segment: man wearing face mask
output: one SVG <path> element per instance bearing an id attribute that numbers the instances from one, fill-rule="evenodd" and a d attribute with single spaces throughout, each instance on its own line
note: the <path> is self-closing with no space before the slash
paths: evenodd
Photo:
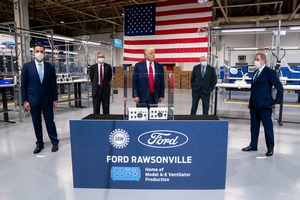
<path id="1" fill-rule="evenodd" d="M 100 106 L 102 101 L 102 104 L 103 114 L 109 114 L 110 94 L 110 82 L 112 78 L 112 70 L 111 65 L 108 64 L 104 62 L 105 58 L 105 57 L 104 53 L 100 52 L 98 53 L 97 54 L 97 63 L 91 66 L 90 69 L 90 79 L 92 83 L 93 113 L 96 114 L 100 114 Z"/>
<path id="2" fill-rule="evenodd" d="M 57 133 L 55 124 L 54 120 L 54 116 L 53 109 L 57 107 L 57 103 L 58 97 L 57 90 L 56 75 L 54 66 L 47 62 L 44 62 L 44 58 L 45 50 L 44 46 L 39 44 L 34 46 L 33 50 L 34 52 L 34 60 L 30 62 L 24 64 L 21 75 L 21 89 L 22 101 L 26 110 L 30 112 L 37 141 L 36 142 L 36 147 L 33 153 L 37 153 L 41 152 L 44 147 L 43 136 L 43 132 L 41 114 L 42 110 L 46 126 L 47 132 L 52 144 L 52 152 L 56 152 L 59 148 L 58 145 L 59 141 L 57 137 Z"/>
<path id="3" fill-rule="evenodd" d="M 192 73 L 190 82 L 192 90 L 192 102 L 191 115 L 196 115 L 196 114 L 198 107 L 199 101 L 201 98 L 202 102 L 202 105 L 203 115 L 208 115 L 209 108 L 210 94 L 213 90 L 217 82 L 217 78 L 215 70 L 212 66 L 207 65 L 207 60 L 206 56 L 201 56 L 200 59 L 200 63 L 201 64 L 194 66 Z"/>
<path id="4" fill-rule="evenodd" d="M 250 110 L 251 125 L 250 129 L 251 135 L 251 140 L 250 145 L 242 149 L 242 151 L 257 151 L 259 133 L 260 129 L 260 121 L 264 125 L 265 137 L 267 149 L 266 156 L 272 156 L 274 152 L 274 134 L 272 118 L 272 110 L 276 105 L 281 103 L 283 99 L 283 87 L 274 70 L 271 69 L 265 66 L 266 60 L 266 55 L 262 53 L 257 53 L 255 56 L 255 60 L 254 62 L 256 69 L 251 82 L 251 92 L 248 107 Z M 273 87 L 277 90 L 275 99 L 272 95 Z"/>

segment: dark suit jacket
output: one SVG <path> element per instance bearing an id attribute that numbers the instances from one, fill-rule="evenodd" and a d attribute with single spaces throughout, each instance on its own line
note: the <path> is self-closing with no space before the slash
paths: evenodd
<path id="1" fill-rule="evenodd" d="M 56 75 L 54 66 L 47 62 L 44 62 L 44 76 L 43 81 L 41 84 L 37 70 L 34 59 L 32 62 L 25 63 L 22 69 L 21 80 L 21 88 L 22 102 L 28 101 L 31 106 L 37 106 L 41 104 L 48 106 L 53 106 L 53 101 L 57 101 L 58 99 L 56 76 Z"/>
<path id="2" fill-rule="evenodd" d="M 90 79 L 92 83 L 92 96 L 95 97 L 99 83 L 99 74 L 100 72 L 98 70 L 98 62 L 90 67 Z M 104 94 L 106 95 L 110 95 L 110 82 L 112 78 L 112 69 L 110 64 L 104 63 L 104 73 L 103 86 Z"/>
<path id="3" fill-rule="evenodd" d="M 190 82 L 192 90 L 194 91 L 198 91 L 203 93 L 208 94 L 212 92 L 217 82 L 217 78 L 216 73 L 214 68 L 208 65 L 207 65 L 205 73 L 204 78 L 202 78 L 201 69 L 201 64 L 194 66 L 192 73 Z"/>
<path id="4" fill-rule="evenodd" d="M 147 103 L 149 95 L 149 83 L 147 67 L 146 61 L 144 61 L 136 64 L 134 68 L 134 71 L 132 79 L 132 98 L 139 97 L 140 101 L 140 103 Z M 155 69 L 154 86 L 154 97 L 157 104 L 158 102 L 159 97 L 164 98 L 164 70 L 162 65 L 156 62 L 154 62 Z"/>
<path id="5" fill-rule="evenodd" d="M 251 87 L 250 104 L 250 108 L 257 110 L 261 110 L 268 109 L 275 104 L 279 104 L 282 102 L 283 98 L 283 87 L 281 83 L 274 70 L 270 69 L 270 68 L 265 66 L 264 68 L 257 78 L 255 82 L 254 83 L 252 78 Z M 277 93 L 275 99 L 272 96 L 272 89 L 273 85 L 277 89 Z M 256 70 L 255 74 L 252 76 L 254 77 L 258 70 Z"/>

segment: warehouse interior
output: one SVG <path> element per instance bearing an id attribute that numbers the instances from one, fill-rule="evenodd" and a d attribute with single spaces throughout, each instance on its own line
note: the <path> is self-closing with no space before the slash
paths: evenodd
<path id="1" fill-rule="evenodd" d="M 205 26 L 199 26 L 197 32 L 200 37 L 209 38 L 207 55 L 208 61 L 216 70 L 218 77 L 218 83 L 211 95 L 209 114 L 229 122 L 226 182 L 226 188 L 222 190 L 139 190 L 117 189 L 85 189 L 73 187 L 70 132 L 70 120 L 80 120 L 93 112 L 89 67 L 96 62 L 97 52 L 104 52 L 106 62 L 113 66 L 113 79 L 111 83 L 110 106 L 110 114 L 120 116 L 124 119 L 128 119 L 128 109 L 136 106 L 132 98 L 132 75 L 136 61 L 124 60 L 124 49 L 116 46 L 117 41 L 124 42 L 124 7 L 156 3 L 172 3 L 172 0 L 8 0 L 0 2 L 0 41 L 6 40 L 0 47 L 0 169 L 0 196 L 0 200 L 39 199 L 101 199 L 105 200 L 124 199 L 152 199 L 182 199 L 188 197 L 192 199 L 273 199 L 298 199 L 300 195 L 298 172 L 300 167 L 298 151 L 300 114 L 300 19 L 300 0 L 197 0 L 199 5 L 212 7 L 212 21 Z M 55 65 L 58 88 L 58 106 L 55 110 L 55 121 L 60 142 L 60 150 L 56 153 L 51 152 L 51 144 L 46 133 L 44 134 L 45 148 L 40 154 L 32 154 L 35 138 L 30 113 L 25 110 L 20 96 L 21 90 L 20 74 L 23 64 L 33 59 L 32 48 L 37 42 L 46 46 L 46 61 Z M 275 137 L 275 152 L 273 157 L 265 157 L 266 150 L 263 127 L 260 131 L 259 148 L 257 152 L 241 152 L 242 148 L 248 145 L 250 138 L 250 115 L 247 107 L 250 95 L 250 83 L 253 76 L 253 58 L 258 51 L 267 54 L 267 65 L 279 71 L 281 82 L 284 88 L 284 101 L 273 110 L 273 118 Z M 168 108 L 171 121 L 177 115 L 189 115 L 192 101 L 190 79 L 193 67 L 200 62 L 165 62 L 164 66 L 165 86 L 165 100 L 158 106 Z M 200 102 L 197 115 L 202 115 Z"/>

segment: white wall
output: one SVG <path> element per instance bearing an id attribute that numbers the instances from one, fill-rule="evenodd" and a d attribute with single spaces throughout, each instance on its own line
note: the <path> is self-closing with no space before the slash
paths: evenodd
<path id="1" fill-rule="evenodd" d="M 272 47 L 272 41 L 275 48 L 277 44 L 277 36 L 272 36 L 271 32 L 265 34 L 240 34 L 224 35 L 220 37 L 221 42 L 225 43 L 226 46 L 231 47 L 257 47 L 262 48 L 266 46 Z M 292 32 L 287 32 L 285 36 L 281 36 L 280 41 L 280 47 L 300 47 L 300 33 Z M 248 51 L 231 51 L 231 56 L 228 55 L 229 51 L 225 50 L 225 59 L 231 61 L 232 67 L 238 60 L 238 55 L 246 55 L 248 63 L 253 62 L 254 57 L 255 53 L 262 52 L 260 51 L 256 51 L 252 50 Z M 300 62 L 300 50 L 287 50 L 286 53 L 285 60 L 290 63 Z M 272 55 L 271 51 L 261 51 L 267 54 L 268 61 L 269 63 L 272 59 L 275 60 Z M 218 54 L 223 60 L 224 56 L 224 47 Z M 283 51 L 280 51 L 280 57 L 284 56 L 283 55 Z M 276 53 L 276 51 L 273 52 Z"/>

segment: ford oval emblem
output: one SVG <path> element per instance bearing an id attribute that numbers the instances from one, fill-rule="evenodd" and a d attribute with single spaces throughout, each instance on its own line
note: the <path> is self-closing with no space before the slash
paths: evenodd
<path id="1" fill-rule="evenodd" d="M 184 134 L 180 132 L 169 130 L 155 130 L 147 132 L 141 134 L 138 138 L 138 141 L 143 145 L 154 148 L 173 148 L 181 146 L 188 142 L 188 137 Z"/>

